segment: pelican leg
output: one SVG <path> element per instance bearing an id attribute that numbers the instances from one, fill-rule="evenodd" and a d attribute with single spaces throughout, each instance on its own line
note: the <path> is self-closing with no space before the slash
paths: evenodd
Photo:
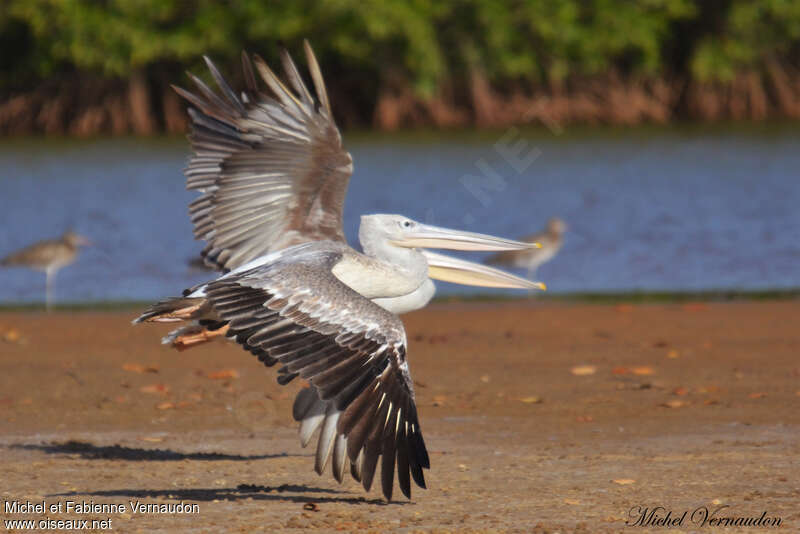
<path id="1" fill-rule="evenodd" d="M 203 328 L 198 331 L 187 330 L 187 333 L 177 335 L 172 341 L 173 346 L 180 351 L 187 349 L 195 345 L 210 341 L 217 337 L 225 335 L 229 328 L 228 324 L 215 330 L 210 330 L 206 328 Z"/>

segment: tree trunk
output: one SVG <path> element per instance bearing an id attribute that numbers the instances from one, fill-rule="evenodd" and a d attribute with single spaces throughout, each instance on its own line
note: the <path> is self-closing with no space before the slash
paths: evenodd
<path id="1" fill-rule="evenodd" d="M 186 131 L 186 113 L 183 108 L 181 100 L 171 87 L 166 87 L 163 91 L 162 101 L 164 120 L 164 125 L 167 132 L 171 134 L 176 133 L 180 133 Z"/>
<path id="2" fill-rule="evenodd" d="M 495 99 L 490 84 L 481 69 L 477 67 L 473 67 L 470 72 L 470 89 L 473 111 L 474 111 L 476 124 L 481 127 L 491 126 L 496 125 L 497 119 L 495 105 Z"/>
<path id="3" fill-rule="evenodd" d="M 800 116 L 800 98 L 797 97 L 792 86 L 792 81 L 780 64 L 774 60 L 767 61 L 767 71 L 777 103 L 779 109 L 779 113 L 792 117 L 796 117 Z"/>
<path id="4" fill-rule="evenodd" d="M 129 89 L 128 93 L 131 117 L 131 121 L 134 133 L 141 135 L 149 135 L 155 132 L 155 124 L 153 118 L 148 84 L 146 74 L 140 69 L 136 69 L 132 71 L 129 82 Z"/>

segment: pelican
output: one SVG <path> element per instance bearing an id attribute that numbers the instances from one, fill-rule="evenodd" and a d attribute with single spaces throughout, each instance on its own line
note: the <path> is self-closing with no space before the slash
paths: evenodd
<path id="1" fill-rule="evenodd" d="M 0 260 L 0 265 L 12 267 L 16 266 L 23 267 L 45 272 L 46 276 L 46 310 L 50 310 L 52 306 L 53 293 L 56 274 L 62 268 L 74 262 L 81 246 L 91 246 L 91 241 L 69 229 L 60 238 L 40 241 L 13 253 Z"/>
<path id="2" fill-rule="evenodd" d="M 346 469 L 368 492 L 381 459 L 381 488 L 386 500 L 391 500 L 396 470 L 400 490 L 410 499 L 412 481 L 425 488 L 424 470 L 431 466 L 421 433 L 407 357 L 407 338 L 398 314 L 425 306 L 436 289 L 430 278 L 474 285 L 545 289 L 543 285 L 486 266 L 438 254 L 427 249 L 478 251 L 521 250 L 539 245 L 423 224 L 398 214 L 362 215 L 359 230 L 360 252 L 347 245 L 341 224 L 344 200 L 353 166 L 333 119 L 322 73 L 307 41 L 304 46 L 315 95 L 309 91 L 287 51 L 280 53 L 288 86 L 256 55 L 253 62 L 243 53 L 245 89 L 237 95 L 209 59 L 205 58 L 218 92 L 192 75 L 197 93 L 175 88 L 190 104 L 192 154 L 186 172 L 188 188 L 202 193 L 189 207 L 196 237 L 207 241 L 202 254 L 207 264 L 224 273 L 217 279 L 184 291 L 184 295 L 154 304 L 133 322 L 190 321 L 164 339 L 180 349 L 224 334 L 269 366 L 279 364 L 278 382 L 285 385 L 298 376 L 310 383 L 296 397 L 292 413 L 299 422 L 301 443 L 305 447 L 320 428 L 314 470 L 322 474 L 330 462 L 335 480 L 342 482 Z M 272 94 L 260 91 L 253 72 L 257 71 Z"/>
<path id="3" fill-rule="evenodd" d="M 567 228 L 566 223 L 561 219 L 554 217 L 548 220 L 545 231 L 520 238 L 523 242 L 535 242 L 540 244 L 541 248 L 501 252 L 491 256 L 487 259 L 487 263 L 514 267 L 528 270 L 526 275 L 529 279 L 535 274 L 539 266 L 550 260 L 559 252 L 563 245 L 563 235 Z"/>

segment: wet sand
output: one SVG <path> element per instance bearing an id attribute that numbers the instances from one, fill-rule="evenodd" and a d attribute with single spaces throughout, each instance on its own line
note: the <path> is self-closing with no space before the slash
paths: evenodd
<path id="1" fill-rule="evenodd" d="M 664 507 L 674 519 L 689 511 L 677 531 L 757 532 L 776 529 L 722 527 L 692 523 L 691 512 L 706 507 L 721 517 L 781 517 L 781 533 L 800 530 L 800 301 L 603 305 L 550 303 L 440 304 L 406 317 L 410 355 L 423 431 L 431 454 L 432 469 L 426 473 L 429 489 L 414 488 L 412 499 L 384 503 L 376 486 L 368 495 L 352 479 L 339 486 L 328 472 L 321 478 L 313 472 L 312 450 L 301 449 L 289 410 L 298 384 L 280 388 L 273 372 L 234 345 L 218 342 L 180 354 L 158 344 L 167 327 L 128 324 L 135 312 L 0 313 L 0 464 L 2 501 L 125 503 L 125 513 L 10 513 L 0 508 L 0 519 L 109 519 L 114 532 L 394 531 L 475 532 L 609 532 L 664 531 L 664 526 L 632 527 L 636 507 Z M 133 513 L 129 501 L 151 504 L 197 503 L 198 513 Z"/>

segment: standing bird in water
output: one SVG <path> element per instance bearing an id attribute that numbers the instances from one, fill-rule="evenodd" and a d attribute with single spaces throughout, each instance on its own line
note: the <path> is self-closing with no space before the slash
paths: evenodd
<path id="1" fill-rule="evenodd" d="M 58 270 L 74 262 L 80 247 L 92 245 L 88 239 L 70 230 L 64 233 L 60 239 L 43 240 L 11 254 L 0 260 L 0 265 L 11 267 L 25 267 L 46 273 L 46 310 L 51 310 L 55 278 Z"/>
<path id="2" fill-rule="evenodd" d="M 190 321 L 166 337 L 164 342 L 186 348 L 224 334 L 268 366 L 279 364 L 278 383 L 287 384 L 299 375 L 311 385 L 298 393 L 293 409 L 304 447 L 319 428 L 315 468 L 320 475 L 330 462 L 334 476 L 340 483 L 346 470 L 369 491 L 380 458 L 382 494 L 391 500 L 395 470 L 402 493 L 410 498 L 411 479 L 424 488 L 423 470 L 431 466 L 420 428 L 407 356 L 407 338 L 398 314 L 425 306 L 436 290 L 431 278 L 472 285 L 544 289 L 543 285 L 482 265 L 429 252 L 428 248 L 487 251 L 528 249 L 539 246 L 480 234 L 446 229 L 419 223 L 401 215 L 367 215 L 362 217 L 358 236 L 363 253 L 347 245 L 342 227 L 343 204 L 353 166 L 333 119 L 320 69 L 307 41 L 304 49 L 316 95 L 311 94 L 286 50 L 281 55 L 288 88 L 258 56 L 254 65 L 272 95 L 258 89 L 251 60 L 243 54 L 245 90 L 237 94 L 208 59 L 207 63 L 219 94 L 192 76 L 198 94 L 175 88 L 191 105 L 193 155 L 186 170 L 188 188 L 202 193 L 189 207 L 196 237 L 206 240 L 203 256 L 207 264 L 224 273 L 221 277 L 152 306 L 133 322 Z"/>
<path id="3" fill-rule="evenodd" d="M 485 261 L 490 264 L 501 265 L 522 269 L 526 269 L 528 278 L 534 276 L 539 266 L 553 258 L 560 250 L 563 244 L 563 234 L 568 229 L 563 220 L 554 217 L 549 219 L 545 231 L 520 238 L 520 241 L 541 243 L 541 248 L 511 251 L 505 251 L 491 256 Z"/>

